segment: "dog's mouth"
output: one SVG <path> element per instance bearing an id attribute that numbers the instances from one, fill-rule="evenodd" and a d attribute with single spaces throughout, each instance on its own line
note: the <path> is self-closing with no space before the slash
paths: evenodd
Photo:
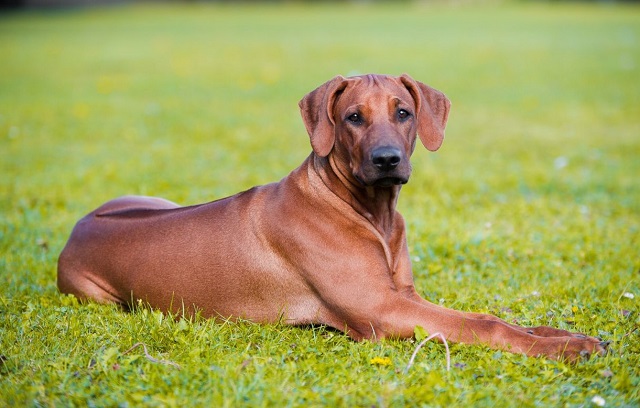
<path id="1" fill-rule="evenodd" d="M 398 185 L 403 185 L 407 183 L 409 179 L 398 177 L 384 177 L 373 180 L 368 182 L 361 179 L 360 177 L 356 176 L 357 181 L 365 187 L 377 187 L 386 188 Z"/>
<path id="2" fill-rule="evenodd" d="M 391 187 L 397 185 L 402 185 L 407 183 L 408 181 L 409 180 L 397 177 L 385 177 L 375 181 L 373 184 L 374 187 Z"/>

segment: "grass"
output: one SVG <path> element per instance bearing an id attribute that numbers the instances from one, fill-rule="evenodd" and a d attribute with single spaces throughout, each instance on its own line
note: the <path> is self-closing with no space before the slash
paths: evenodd
<path id="1" fill-rule="evenodd" d="M 600 396 L 608 407 L 640 405 L 639 275 L 640 267 L 640 81 L 640 9 L 634 5 L 504 3 L 485 6 L 410 3 L 298 5 L 215 5 L 197 4 L 138 5 L 49 12 L 30 11 L 0 15 L 0 274 L 0 406 L 71 406 L 594 406 Z M 445 143 L 438 153 L 415 152 L 414 174 L 401 197 L 418 290 L 429 300 L 462 310 L 488 312 L 525 325 L 548 324 L 611 339 L 611 354 L 575 365 L 497 352 L 478 346 L 452 346 L 452 372 L 445 371 L 444 347 L 432 342 L 423 348 L 409 373 L 402 373 L 416 344 L 410 340 L 356 343 L 328 329 L 257 325 L 247 322 L 220 324 L 199 318 L 180 321 L 145 308 L 126 314 L 111 306 L 77 303 L 74 298 L 60 295 L 55 287 L 56 259 L 75 221 L 104 201 L 123 194 L 151 194 L 188 204 L 207 201 L 283 177 L 311 151 L 295 104 L 307 92 L 335 75 L 360 72 L 407 73 L 445 92 L 454 103 Z M 181 369 L 149 360 L 141 348 L 126 351 L 139 342 L 146 343 L 150 356 L 179 364 Z"/>

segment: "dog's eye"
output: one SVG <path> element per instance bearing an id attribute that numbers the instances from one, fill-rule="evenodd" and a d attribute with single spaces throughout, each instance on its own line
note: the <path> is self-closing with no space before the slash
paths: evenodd
<path id="1" fill-rule="evenodd" d="M 403 109 L 399 109 L 397 112 L 398 119 L 402 121 L 402 120 L 406 120 L 411 115 L 407 110 Z"/>
<path id="2" fill-rule="evenodd" d="M 362 122 L 362 117 L 357 113 L 353 113 L 347 117 L 347 120 L 355 124 L 358 124 Z"/>

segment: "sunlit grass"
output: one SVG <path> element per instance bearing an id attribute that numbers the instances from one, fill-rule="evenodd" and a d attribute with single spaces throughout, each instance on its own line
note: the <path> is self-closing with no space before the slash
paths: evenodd
<path id="1" fill-rule="evenodd" d="M 485 7 L 388 3 L 376 6 L 359 4 L 218 6 L 205 4 L 150 5 L 0 15 L 0 268 L 4 285 L 0 299 L 0 405 L 195 405 L 212 406 L 265 405 L 391 406 L 424 405 L 485 406 L 589 406 L 596 395 L 604 398 L 608 407 L 640 404 L 638 316 L 640 225 L 640 81 L 640 10 L 635 6 L 584 4 L 508 4 Z M 445 144 L 435 155 L 419 149 L 413 157 L 414 173 L 399 202 L 406 221 L 417 286 L 427 299 L 458 309 L 488 312 L 525 325 L 549 324 L 613 340 L 611 355 L 574 366 L 460 345 L 452 347 L 453 371 L 446 373 L 443 346 L 427 345 L 408 374 L 402 373 L 416 344 L 405 341 L 354 343 L 341 334 L 315 328 L 216 323 L 199 318 L 185 323 L 146 309 L 126 314 L 112 306 L 82 305 L 56 292 L 55 261 L 75 221 L 104 201 L 123 194 L 150 194 L 187 204 L 207 201 L 286 176 L 311 150 L 295 104 L 307 92 L 333 76 L 364 72 L 407 73 L 445 92 L 453 103 Z M 153 357 L 178 363 L 182 370 L 148 360 L 141 349 L 126 350 L 143 341 Z M 371 364 L 376 357 L 392 364 Z"/>

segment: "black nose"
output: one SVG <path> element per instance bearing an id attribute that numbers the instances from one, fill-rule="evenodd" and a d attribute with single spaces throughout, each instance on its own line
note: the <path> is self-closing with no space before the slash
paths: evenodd
<path id="1" fill-rule="evenodd" d="M 399 148 L 384 146 L 386 147 L 379 147 L 373 150 L 371 157 L 372 163 L 378 168 L 383 171 L 389 171 L 395 169 L 401 161 L 401 152 Z"/>

